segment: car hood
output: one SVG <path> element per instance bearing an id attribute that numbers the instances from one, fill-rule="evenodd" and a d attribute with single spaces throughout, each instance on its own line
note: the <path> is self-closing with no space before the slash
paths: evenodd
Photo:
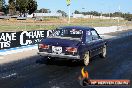
<path id="1" fill-rule="evenodd" d="M 67 39 L 53 38 L 45 38 L 47 39 L 43 39 L 41 42 L 43 45 L 43 43 L 46 44 L 56 46 L 60 46 L 69 47 L 73 47 L 77 46 L 80 42 L 79 40 L 73 40 Z"/>

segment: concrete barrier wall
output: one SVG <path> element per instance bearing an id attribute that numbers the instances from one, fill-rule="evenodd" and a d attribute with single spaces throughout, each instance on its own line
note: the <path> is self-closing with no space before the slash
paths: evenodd
<path id="1" fill-rule="evenodd" d="M 118 26 L 120 27 L 116 26 L 112 26 L 110 27 L 95 27 L 95 28 L 99 34 L 103 34 L 113 32 L 120 31 L 122 30 L 118 30 L 122 27 Z"/>

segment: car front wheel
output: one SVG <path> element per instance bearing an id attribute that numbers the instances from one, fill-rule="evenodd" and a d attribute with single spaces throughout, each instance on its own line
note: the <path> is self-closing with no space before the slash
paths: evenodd
<path id="1" fill-rule="evenodd" d="M 87 52 L 84 54 L 83 61 L 84 65 L 87 66 L 89 64 L 89 60 L 90 56 L 89 57 L 89 52 Z"/>

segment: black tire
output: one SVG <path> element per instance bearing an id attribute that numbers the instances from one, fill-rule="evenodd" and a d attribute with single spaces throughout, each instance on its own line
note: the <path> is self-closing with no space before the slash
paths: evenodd
<path id="1" fill-rule="evenodd" d="M 102 53 L 100 55 L 101 58 L 105 58 L 107 53 L 106 51 L 107 51 L 106 45 L 104 45 L 104 47 L 102 49 Z"/>
<path id="2" fill-rule="evenodd" d="M 89 50 L 87 53 L 86 51 L 83 57 L 83 64 L 86 66 L 88 66 L 90 60 L 88 59 L 90 59 Z"/>

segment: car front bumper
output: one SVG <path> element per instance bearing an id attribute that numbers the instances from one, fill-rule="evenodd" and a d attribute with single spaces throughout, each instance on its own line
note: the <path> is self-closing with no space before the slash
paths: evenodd
<path id="1" fill-rule="evenodd" d="M 75 56 L 71 55 L 59 54 L 52 53 L 42 52 L 38 52 L 38 55 L 43 56 L 45 56 L 56 57 L 60 58 L 73 59 L 80 59 L 80 56 L 79 55 Z"/>

